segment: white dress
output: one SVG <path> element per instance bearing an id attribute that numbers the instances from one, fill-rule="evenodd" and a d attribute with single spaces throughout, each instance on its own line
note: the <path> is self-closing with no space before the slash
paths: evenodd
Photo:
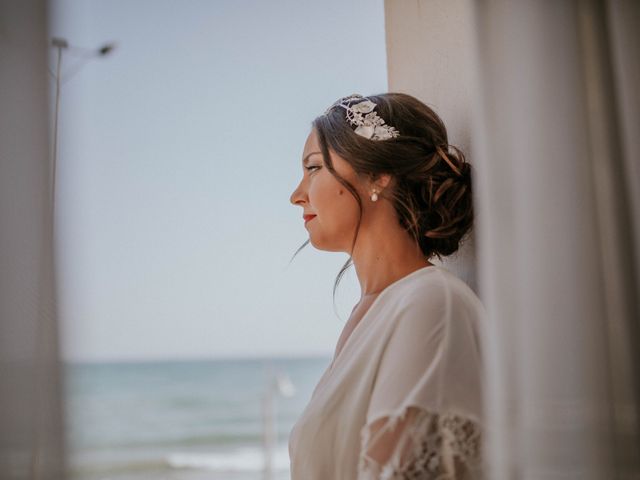
<path id="1" fill-rule="evenodd" d="M 484 307 L 476 295 L 463 281 L 441 266 L 428 266 L 413 272 L 389 285 L 379 294 L 349 336 L 340 352 L 321 377 L 307 406 L 289 434 L 291 480 L 480 479 L 481 475 L 482 387 L 482 367 L 480 347 L 480 332 L 485 316 Z"/>

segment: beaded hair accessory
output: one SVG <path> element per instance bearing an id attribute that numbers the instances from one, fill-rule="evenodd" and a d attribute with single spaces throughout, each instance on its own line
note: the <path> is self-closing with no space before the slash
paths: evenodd
<path id="1" fill-rule="evenodd" d="M 400 133 L 393 127 L 385 124 L 385 122 L 374 110 L 377 104 L 359 94 L 353 94 L 349 96 L 341 98 L 335 102 L 325 111 L 325 115 L 329 113 L 334 107 L 340 107 L 346 110 L 346 119 L 351 125 L 356 126 L 355 133 L 365 138 L 373 140 L 384 140 L 397 137 Z"/>

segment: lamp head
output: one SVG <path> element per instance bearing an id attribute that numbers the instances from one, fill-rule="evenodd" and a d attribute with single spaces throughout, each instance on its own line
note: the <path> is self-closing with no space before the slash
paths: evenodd
<path id="1" fill-rule="evenodd" d="M 110 53 L 114 50 L 116 45 L 113 43 L 108 43 L 110 44 L 106 44 L 99 49 L 98 52 L 100 56 L 104 56 L 109 54 Z"/>
<path id="2" fill-rule="evenodd" d="M 62 38 L 57 37 L 53 37 L 55 38 L 52 38 L 52 44 L 54 47 L 63 48 L 68 48 L 68 44 L 67 40 Z"/>

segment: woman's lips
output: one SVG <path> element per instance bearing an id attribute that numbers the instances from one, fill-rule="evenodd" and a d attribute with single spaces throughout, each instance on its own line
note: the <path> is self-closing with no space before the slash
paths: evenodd
<path id="1" fill-rule="evenodd" d="M 314 218 L 317 215 L 313 215 L 309 214 L 310 215 L 303 215 L 303 218 L 305 222 L 306 223 L 310 220 Z"/>

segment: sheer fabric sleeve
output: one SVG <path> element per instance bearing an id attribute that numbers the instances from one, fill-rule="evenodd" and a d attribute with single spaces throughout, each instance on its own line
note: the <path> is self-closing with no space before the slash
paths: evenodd
<path id="1" fill-rule="evenodd" d="M 456 480 L 481 478 L 481 368 L 477 329 L 479 306 L 461 292 L 456 292 L 443 283 L 435 286 L 420 298 L 413 297 L 399 310 L 396 324 L 384 351 L 374 385 L 367 414 L 367 421 L 361 431 L 361 449 L 358 464 L 358 480 L 408 480 L 421 479 Z"/>

